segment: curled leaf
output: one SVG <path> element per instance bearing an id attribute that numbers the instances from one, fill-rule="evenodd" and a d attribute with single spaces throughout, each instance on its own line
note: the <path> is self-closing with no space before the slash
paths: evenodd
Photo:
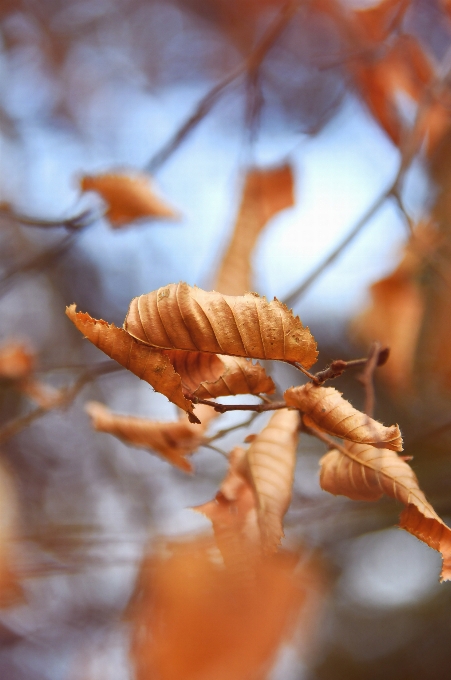
<path id="1" fill-rule="evenodd" d="M 143 380 L 147 382 L 157 391 L 165 395 L 168 399 L 190 415 L 192 421 L 197 422 L 198 419 L 194 416 L 192 403 L 183 396 L 181 379 L 174 369 L 168 357 L 157 350 L 138 342 L 126 332 L 102 320 L 93 319 L 88 313 L 76 312 L 76 306 L 74 304 L 66 308 L 66 314 L 78 329 L 95 345 L 106 354 Z"/>
<path id="2" fill-rule="evenodd" d="M 249 478 L 245 450 L 237 446 L 229 455 L 229 470 L 214 499 L 192 509 L 205 515 L 212 523 L 216 541 L 227 568 L 236 573 L 246 574 L 253 568 L 254 560 L 260 555 L 261 541 L 260 531 L 257 518 L 256 499 L 252 485 Z"/>
<path id="3" fill-rule="evenodd" d="M 183 387 L 186 393 L 203 399 L 242 394 L 257 394 L 264 393 L 269 394 L 275 391 L 274 383 L 261 365 L 241 357 L 232 357 L 201 352 L 193 352 L 181 350 L 162 350 L 168 356 L 174 368 L 181 376 Z"/>
<path id="4" fill-rule="evenodd" d="M 108 205 L 106 215 L 114 228 L 118 228 L 134 220 L 141 218 L 168 219 L 176 219 L 180 216 L 174 209 L 163 201 L 155 192 L 152 182 L 151 177 L 143 173 L 136 173 L 132 175 L 121 173 L 108 173 L 82 177 L 80 182 L 82 191 L 95 191 L 100 194 Z"/>
<path id="5" fill-rule="evenodd" d="M 432 548 L 442 553 L 443 561 L 441 580 L 451 580 L 451 531 L 438 516 L 420 488 L 416 475 L 408 464 L 389 449 L 377 449 L 371 446 L 359 444 L 348 444 L 343 448 L 330 450 L 321 460 L 320 484 L 324 490 L 336 495 L 344 495 L 354 500 L 376 501 L 385 494 L 407 505 L 400 518 L 400 526 L 411 533 Z"/>
<path id="6" fill-rule="evenodd" d="M 275 552 L 284 534 L 282 520 L 290 504 L 296 458 L 296 451 L 298 439 L 298 431 L 300 422 L 298 412 L 294 410 L 282 409 L 274 413 L 266 427 L 253 439 L 247 455 L 252 483 L 257 497 L 258 519 L 261 532 L 263 552 L 268 553 Z"/>
<path id="7" fill-rule="evenodd" d="M 390 449 L 394 451 L 402 451 L 402 438 L 398 425 L 387 427 L 354 408 L 335 388 L 317 386 L 312 383 L 308 383 L 302 386 L 289 388 L 284 395 L 287 405 L 298 409 L 307 415 L 318 428 L 335 436 L 355 442 L 371 444 L 377 447 Z"/>
<path id="8" fill-rule="evenodd" d="M 218 354 L 265 359 L 276 359 L 291 362 L 298 362 L 309 368 L 317 359 L 316 344 L 308 328 L 284 305 L 275 299 L 269 302 L 255 294 L 232 297 L 190 286 L 185 283 L 172 284 L 132 300 L 124 324 L 125 330 L 142 343 L 161 348 L 208 352 Z"/>
<path id="9" fill-rule="evenodd" d="M 245 180 L 241 202 L 232 237 L 219 269 L 215 287 L 219 292 L 229 295 L 240 295 L 252 289 L 250 259 L 259 234 L 271 218 L 279 212 L 294 205 L 294 186 L 292 170 L 290 166 L 286 164 L 278 167 L 263 169 L 254 168 L 248 171 Z"/>
<path id="10" fill-rule="evenodd" d="M 187 472 L 192 472 L 192 466 L 187 457 L 196 451 L 202 443 L 203 436 L 211 420 L 218 415 L 211 407 L 200 405 L 196 409 L 202 417 L 202 424 L 191 423 L 184 414 L 177 422 L 161 422 L 137 417 L 120 415 L 113 412 L 103 405 L 97 402 L 87 402 L 85 409 L 91 418 L 94 429 L 114 435 L 126 443 L 141 448 L 156 452 L 172 464 Z"/>

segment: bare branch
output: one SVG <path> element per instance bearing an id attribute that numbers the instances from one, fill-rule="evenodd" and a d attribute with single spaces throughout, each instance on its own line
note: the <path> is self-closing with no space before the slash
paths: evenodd
<path id="1" fill-rule="evenodd" d="M 27 273 L 42 271 L 53 265 L 68 251 L 75 241 L 80 231 L 65 236 L 57 245 L 29 259 L 28 261 L 17 264 L 0 277 L 0 295 L 4 295 L 13 283 L 16 276 Z"/>
<path id="2" fill-rule="evenodd" d="M 121 365 L 111 362 L 102 362 L 96 367 L 90 368 L 78 378 L 72 386 L 61 390 L 61 398 L 50 407 L 46 408 L 41 406 L 33 410 L 27 414 L 19 417 L 7 423 L 0 430 L 0 444 L 11 438 L 30 425 L 36 420 L 44 416 L 52 410 L 66 408 L 73 402 L 75 398 L 84 386 L 102 376 L 122 369 Z"/>
<path id="3" fill-rule="evenodd" d="M 64 228 L 70 231 L 79 231 L 89 226 L 102 217 L 103 213 L 91 209 L 87 209 L 72 217 L 68 218 L 62 218 L 58 220 L 45 220 L 28 216 L 15 212 L 8 205 L 0 204 L 0 217 L 20 224 L 24 226 L 47 229 L 60 228 Z"/>
<path id="4" fill-rule="evenodd" d="M 155 173 L 179 147 L 188 136 L 210 111 L 228 87 L 244 73 L 255 74 L 269 50 L 282 32 L 298 8 L 299 0 L 289 0 L 282 8 L 275 20 L 269 27 L 261 40 L 249 56 L 202 97 L 184 123 L 163 146 L 160 150 L 156 152 L 147 164 L 145 170 L 151 173 Z"/>
<path id="5" fill-rule="evenodd" d="M 289 307 L 292 307 L 305 293 L 310 287 L 324 272 L 344 251 L 348 246 L 358 235 L 384 204 L 386 200 L 390 197 L 397 186 L 399 182 L 399 172 L 394 181 L 388 189 L 383 190 L 370 207 L 361 217 L 344 238 L 308 276 L 282 301 Z"/>
<path id="6" fill-rule="evenodd" d="M 224 413 L 230 411 L 252 411 L 258 413 L 286 408 L 288 408 L 286 402 L 282 401 L 267 403 L 262 403 L 253 405 L 247 404 L 229 404 L 229 405 L 217 403 L 208 400 L 200 399 L 193 396 L 190 397 L 193 402 L 210 406 L 216 411 L 220 413 Z"/>
<path id="7" fill-rule="evenodd" d="M 375 400 L 373 377 L 375 369 L 379 364 L 379 358 L 381 350 L 381 346 L 379 342 L 374 342 L 371 348 L 363 372 L 358 376 L 358 380 L 361 382 L 365 389 L 365 402 L 364 411 L 369 417 L 373 417 Z"/>

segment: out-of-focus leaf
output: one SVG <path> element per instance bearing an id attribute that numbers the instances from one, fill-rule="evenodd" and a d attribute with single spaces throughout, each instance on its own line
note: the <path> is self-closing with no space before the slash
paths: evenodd
<path id="1" fill-rule="evenodd" d="M 31 374 L 35 367 L 35 358 L 34 353 L 29 350 L 26 346 L 18 342 L 10 341 L 0 346 L 0 379 L 11 380 L 19 380 L 23 379 Z"/>
<path id="2" fill-rule="evenodd" d="M 276 551 L 284 534 L 282 521 L 290 503 L 293 483 L 300 419 L 297 411 L 285 409 L 281 409 L 272 416 L 268 424 L 253 440 L 247 454 L 251 480 L 254 487 L 257 499 L 258 520 L 261 532 L 262 548 L 265 553 L 271 553 Z"/>
<path id="3" fill-rule="evenodd" d="M 236 447 L 229 455 L 229 467 L 227 475 L 221 484 L 220 488 L 214 499 L 192 509 L 205 515 L 212 523 L 216 541 L 226 566 L 234 573 L 241 574 L 244 580 L 248 574 L 252 573 L 255 560 L 259 557 L 261 550 L 261 535 L 257 515 L 257 500 L 250 480 L 246 452 L 241 447 Z"/>
<path id="4" fill-rule="evenodd" d="M 422 99 L 425 90 L 435 74 L 429 59 L 416 39 L 411 36 L 400 36 L 391 48 L 385 51 L 382 58 L 368 61 L 356 61 L 352 63 L 351 67 L 362 96 L 374 117 L 385 130 L 395 144 L 400 144 L 403 131 L 406 127 L 399 105 L 399 94 L 404 93 L 417 103 Z"/>
<path id="5" fill-rule="evenodd" d="M 119 228 L 137 219 L 143 218 L 164 219 L 179 219 L 179 214 L 158 196 L 152 183 L 151 177 L 142 173 L 135 173 L 131 175 L 123 173 L 107 173 L 90 176 L 81 177 L 80 185 L 83 192 L 94 191 L 101 195 L 107 205 L 106 215 L 113 227 Z"/>
<path id="6" fill-rule="evenodd" d="M 161 348 L 208 352 L 236 356 L 265 359 L 275 359 L 300 363 L 307 367 L 311 366 L 317 359 L 316 344 L 308 328 L 284 305 L 275 299 L 269 302 L 263 297 L 253 294 L 232 297 L 179 283 L 166 286 L 132 300 L 124 325 L 125 330 L 142 343 Z"/>
<path id="7" fill-rule="evenodd" d="M 425 264 L 438 246 L 438 232 L 428 224 L 419 224 L 407 245 L 403 259 L 393 273 L 372 285 L 370 289 L 371 305 L 352 322 L 351 330 L 357 339 L 366 345 L 376 340 L 390 348 L 390 361 L 380 369 L 380 374 L 390 387 L 400 392 L 411 388 L 415 355 L 426 303 L 425 296 L 420 283 Z"/>
<path id="8" fill-rule="evenodd" d="M 162 545 L 161 550 L 144 564 L 128 616 L 133 625 L 131 656 L 135 667 L 137 680 L 156 678 L 160 680 L 263 680 L 280 645 L 291 637 L 296 623 L 316 577 L 311 563 L 299 563 L 300 555 L 284 552 L 260 561 L 253 580 L 244 587 L 240 577 L 224 567 L 217 553 L 217 549 L 210 539 L 197 538 L 182 542 Z M 317 618 L 318 602 L 315 611 L 310 607 L 311 623 Z"/>
<path id="9" fill-rule="evenodd" d="M 411 533 L 431 547 L 442 553 L 443 561 L 441 580 L 451 580 L 451 531 L 437 515 L 420 488 L 415 474 L 408 464 L 389 449 L 377 449 L 368 445 L 356 444 L 347 444 L 345 448 L 330 450 L 320 461 L 321 469 L 320 482 L 323 489 L 335 495 L 344 495 L 354 500 L 376 501 L 385 494 L 407 505 L 400 518 L 400 526 Z"/>
<path id="10" fill-rule="evenodd" d="M 373 6 L 359 9 L 354 12 L 354 17 L 359 28 L 362 32 L 362 37 L 368 45 L 368 42 L 379 43 L 383 41 L 396 25 L 398 26 L 404 15 L 410 3 L 410 0 L 383 0 Z"/>
<path id="11" fill-rule="evenodd" d="M 157 391 L 163 394 L 171 401 L 189 414 L 192 421 L 197 419 L 193 414 L 193 404 L 183 396 L 181 379 L 174 369 L 168 357 L 155 349 L 138 342 L 125 331 L 103 321 L 94 319 L 88 313 L 76 312 L 75 304 L 66 308 L 66 314 L 78 329 L 95 345 L 107 355 L 148 383 Z"/>
<path id="12" fill-rule="evenodd" d="M 398 425 L 387 427 L 354 408 L 335 388 L 317 386 L 310 382 L 302 386 L 289 388 L 284 395 L 287 405 L 298 409 L 309 417 L 316 427 L 335 436 L 355 442 L 370 444 L 376 447 L 387 448 L 396 451 L 402 451 L 402 438 Z"/>
<path id="13" fill-rule="evenodd" d="M 256 168 L 248 171 L 245 180 L 241 202 L 232 237 L 220 266 L 214 288 L 221 293 L 228 295 L 241 295 L 253 289 L 252 281 L 251 256 L 260 232 L 274 215 L 283 210 L 294 205 L 294 184 L 291 166 L 285 165 L 265 170 Z"/>
<path id="14" fill-rule="evenodd" d="M 264 393 L 269 394 L 275 391 L 274 383 L 260 364 L 241 357 L 233 357 L 202 352 L 193 352 L 181 350 L 162 350 L 168 356 L 175 369 L 181 376 L 183 387 L 187 394 L 202 398 L 213 398 L 241 394 L 257 394 Z"/>
<path id="15" fill-rule="evenodd" d="M 88 402 L 85 409 L 91 418 L 94 429 L 114 435 L 126 443 L 137 447 L 146 449 L 159 454 L 172 464 L 188 472 L 192 472 L 192 466 L 187 457 L 198 449 L 210 421 L 218 415 L 210 406 L 197 405 L 196 411 L 202 420 L 202 424 L 191 423 L 185 414 L 176 422 L 162 422 L 131 416 L 127 416 L 116 414 L 99 402 Z"/>
<path id="16" fill-rule="evenodd" d="M 13 549 L 14 543 L 17 539 L 19 512 L 19 503 L 13 479 L 9 471 L 3 462 L 0 466 L 0 607 L 7 606 L 13 604 L 19 600 L 23 599 L 23 595 L 18 576 L 15 569 Z"/>

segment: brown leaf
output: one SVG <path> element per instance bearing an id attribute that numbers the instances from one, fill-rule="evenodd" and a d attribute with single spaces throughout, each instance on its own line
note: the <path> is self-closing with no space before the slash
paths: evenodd
<path id="1" fill-rule="evenodd" d="M 157 391 L 163 394 L 171 401 L 189 414 L 192 420 L 198 421 L 193 412 L 193 404 L 183 396 L 181 378 L 175 371 L 168 357 L 155 349 L 136 341 L 126 331 L 104 321 L 93 319 L 88 313 L 76 312 L 75 304 L 66 308 L 66 314 L 78 329 L 95 345 L 106 354 L 139 377 L 147 382 Z"/>
<path id="2" fill-rule="evenodd" d="M 35 365 L 35 356 L 26 346 L 18 342 L 11 341 L 3 344 L 0 348 L 0 379 L 11 380 L 21 380 L 27 377 L 33 372 Z"/>
<path id="3" fill-rule="evenodd" d="M 451 580 L 451 531 L 437 515 L 420 488 L 415 474 L 408 464 L 389 449 L 377 449 L 371 446 L 359 444 L 347 444 L 346 447 L 329 451 L 320 461 L 321 468 L 320 479 L 321 487 L 330 493 L 344 495 L 354 500 L 377 500 L 385 494 L 400 501 L 407 506 L 401 515 L 400 526 L 411 533 L 431 547 L 441 552 L 443 557 L 441 580 Z"/>
<path id="4" fill-rule="evenodd" d="M 271 553 L 276 551 L 284 534 L 282 520 L 290 504 L 296 459 L 296 451 L 298 439 L 298 431 L 300 422 L 298 411 L 282 409 L 272 416 L 267 426 L 254 438 L 247 455 L 251 478 L 256 493 L 259 525 L 261 532 L 263 552 Z"/>
<path id="5" fill-rule="evenodd" d="M 400 392 L 412 387 L 413 366 L 421 325 L 425 310 L 425 297 L 420 282 L 427 260 L 437 248 L 438 242 L 437 231 L 428 224 L 419 224 L 406 247 L 404 257 L 393 273 L 372 285 L 370 289 L 371 305 L 352 322 L 352 332 L 362 344 L 367 345 L 377 340 L 390 348 L 390 361 L 380 369 L 380 374 L 390 387 Z"/>
<path id="6" fill-rule="evenodd" d="M 292 636 L 295 624 L 312 590 L 319 590 L 317 565 L 315 570 L 311 561 L 302 562 L 300 555 L 284 552 L 270 557 L 259 563 L 253 580 L 243 589 L 240 578 L 219 563 L 214 543 L 209 539 L 197 538 L 182 542 L 164 543 L 143 566 L 137 588 L 128 613 L 133 625 L 131 653 L 137 680 L 156 678 L 161 680 L 259 680 L 267 676 L 279 646 Z M 319 603 L 316 597 L 314 609 L 310 607 L 310 629 L 318 615 Z"/>
<path id="7" fill-rule="evenodd" d="M 179 214 L 174 209 L 163 201 L 155 192 L 152 182 L 151 177 L 143 173 L 136 173 L 132 175 L 121 173 L 108 173 L 82 177 L 80 182 L 82 191 L 95 191 L 100 194 L 108 205 L 106 215 L 113 227 L 118 228 L 139 218 L 170 219 L 179 219 Z"/>
<path id="8" fill-rule="evenodd" d="M 335 388 L 317 386 L 312 383 L 308 383 L 302 386 L 289 388 L 284 395 L 287 405 L 298 409 L 307 415 L 318 428 L 335 436 L 355 442 L 370 444 L 380 448 L 386 448 L 396 451 L 402 451 L 402 438 L 398 425 L 386 427 L 353 407 Z"/>
<path id="9" fill-rule="evenodd" d="M 269 394 L 275 391 L 274 383 L 259 363 L 254 364 L 251 360 L 239 357 L 232 357 L 201 352 L 193 352 L 181 350 L 163 350 L 170 360 L 176 371 L 181 376 L 183 388 L 187 395 L 192 395 L 204 399 L 241 394 L 257 394 L 264 393 Z"/>
<path id="10" fill-rule="evenodd" d="M 277 300 L 269 302 L 255 294 L 233 297 L 214 292 L 208 292 L 196 287 L 192 288 L 184 282 L 167 286 L 133 299 L 124 323 L 124 329 L 139 341 L 152 346 L 170 349 L 180 349 L 254 358 L 283 360 L 289 362 L 298 362 L 309 368 L 317 359 L 316 343 L 310 332 L 288 308 Z"/>
<path id="11" fill-rule="evenodd" d="M 364 40 L 376 43 L 382 42 L 393 29 L 394 27 L 398 25 L 410 3 L 410 0 L 383 0 L 374 6 L 356 10 L 354 16 L 358 25 L 363 33 Z"/>
<path id="12" fill-rule="evenodd" d="M 202 418 L 202 424 L 191 423 L 185 414 L 178 421 L 170 422 L 161 422 L 137 417 L 120 415 L 113 412 L 103 405 L 97 402 L 87 402 L 85 409 L 91 418 L 94 429 L 114 435 L 126 443 L 131 445 L 158 453 L 169 462 L 187 472 L 192 472 L 192 466 L 187 457 L 196 451 L 202 443 L 203 436 L 211 420 L 218 415 L 211 407 L 200 405 L 195 409 Z"/>
<path id="13" fill-rule="evenodd" d="M 0 511 L 1 515 L 0 530 L 0 607 L 5 607 L 23 600 L 23 594 L 19 579 L 14 563 L 14 545 L 18 538 L 19 503 L 16 488 L 13 477 L 3 461 L 0 465 Z"/>
<path id="14" fill-rule="evenodd" d="M 431 82 L 434 72 L 431 64 L 417 40 L 411 36 L 404 35 L 399 37 L 390 49 L 384 51 L 381 59 L 366 63 L 362 61 L 352 62 L 351 67 L 364 99 L 373 115 L 389 135 L 395 144 L 399 145 L 404 127 L 398 96 L 399 92 L 404 92 L 417 102 L 422 98 L 425 87 Z"/>
<path id="15" fill-rule="evenodd" d="M 253 566 L 261 551 L 261 536 L 257 516 L 257 500 L 249 478 L 246 451 L 238 446 L 230 452 L 228 472 L 220 487 L 214 499 L 192 509 L 203 514 L 212 522 L 216 541 L 223 558 L 226 567 L 234 573 L 241 573 L 245 579 L 246 575 L 253 572 Z"/>
<path id="16" fill-rule="evenodd" d="M 251 281 L 252 275 L 250 260 L 259 234 L 271 218 L 279 212 L 294 205 L 294 184 L 292 170 L 288 164 L 282 166 L 266 169 L 255 168 L 248 171 L 245 180 L 241 202 L 232 237 L 219 269 L 215 285 L 215 289 L 224 294 L 231 295 L 241 295 L 254 288 Z"/>

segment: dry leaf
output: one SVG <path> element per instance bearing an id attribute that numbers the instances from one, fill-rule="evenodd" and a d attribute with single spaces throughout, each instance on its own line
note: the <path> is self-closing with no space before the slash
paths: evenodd
<path id="1" fill-rule="evenodd" d="M 219 269 L 215 285 L 215 289 L 226 295 L 241 295 L 254 288 L 251 281 L 252 275 L 250 260 L 259 234 L 271 218 L 279 212 L 294 205 L 294 184 L 292 170 L 288 164 L 268 169 L 253 169 L 248 171 L 245 180 L 241 202 L 232 237 Z"/>
<path id="2" fill-rule="evenodd" d="M 310 561 L 299 566 L 300 556 L 293 553 L 280 553 L 260 562 L 253 581 L 243 588 L 240 580 L 219 562 L 215 545 L 208 539 L 195 538 L 188 541 L 162 545 L 157 554 L 143 565 L 137 588 L 128 613 L 133 625 L 131 654 L 137 680 L 156 678 L 160 680 L 246 680 L 265 678 L 279 646 L 292 636 L 294 627 L 317 576 Z M 318 611 L 310 611 L 314 621 Z"/>
<path id="3" fill-rule="evenodd" d="M 0 348 L 0 379 L 16 381 L 21 380 L 27 377 L 33 372 L 35 365 L 35 358 L 34 354 L 22 344 L 17 342 L 12 341 L 4 343 Z"/>
<path id="4" fill-rule="evenodd" d="M 382 42 L 393 29 L 393 27 L 398 25 L 410 3 L 410 0 L 383 0 L 374 6 L 356 10 L 354 14 L 357 24 L 363 33 L 363 39 L 368 45 L 368 41 L 375 43 Z"/>
<path id="5" fill-rule="evenodd" d="M 354 500 L 376 501 L 385 494 L 400 501 L 407 506 L 401 515 L 400 526 L 411 533 L 431 547 L 441 552 L 443 557 L 441 580 L 451 580 L 451 531 L 438 516 L 420 489 L 416 475 L 408 464 L 389 449 L 380 449 L 360 444 L 352 444 L 328 452 L 320 461 L 321 468 L 320 481 L 322 489 L 336 495 L 344 495 Z"/>
<path id="6" fill-rule="evenodd" d="M 351 331 L 362 344 L 367 345 L 377 340 L 390 348 L 390 361 L 380 369 L 380 374 L 390 387 L 399 391 L 411 389 L 414 361 L 421 325 L 425 310 L 425 297 L 419 282 L 427 262 L 439 245 L 437 231 L 428 224 L 419 223 L 406 247 L 403 259 L 393 273 L 372 285 L 370 289 L 371 305 L 353 321 Z"/>
<path id="7" fill-rule="evenodd" d="M 298 409 L 307 415 L 318 428 L 335 436 L 355 442 L 371 444 L 377 447 L 390 449 L 394 451 L 402 451 L 402 438 L 398 425 L 387 427 L 354 408 L 335 388 L 317 386 L 312 383 L 308 383 L 302 386 L 289 388 L 284 395 L 287 405 Z"/>
<path id="8" fill-rule="evenodd" d="M 184 397 L 182 389 L 181 378 L 175 371 L 168 357 L 160 352 L 137 341 L 126 332 L 102 320 L 93 319 L 88 313 L 76 312 L 76 306 L 74 304 L 66 308 L 66 314 L 78 329 L 95 345 L 107 355 L 148 383 L 157 391 L 163 394 L 171 401 L 189 414 L 191 420 L 196 423 L 197 419 L 193 414 L 193 404 Z"/>
<path id="9" fill-rule="evenodd" d="M 227 475 L 221 484 L 220 489 L 213 500 L 193 508 L 197 512 L 204 514 L 212 523 L 216 541 L 225 563 L 226 567 L 234 573 L 240 574 L 244 581 L 254 569 L 255 560 L 259 557 L 261 548 L 261 536 L 257 516 L 257 500 L 249 478 L 246 453 L 242 448 L 236 447 L 229 455 L 229 469 Z"/>
<path id="10" fill-rule="evenodd" d="M 19 510 L 19 506 L 17 494 L 13 478 L 3 462 L 0 465 L 0 607 L 11 605 L 23 599 L 23 594 L 15 568 L 14 564 L 13 545 L 17 541 Z"/>
<path id="11" fill-rule="evenodd" d="M 364 99 L 373 115 L 389 135 L 396 145 L 400 144 L 404 127 L 402 112 L 399 106 L 400 101 L 398 96 L 401 91 L 417 102 L 421 99 L 424 89 L 432 80 L 434 73 L 431 63 L 416 39 L 411 36 L 403 35 L 398 38 L 391 48 L 385 51 L 381 59 L 367 63 L 361 62 L 352 62 L 351 67 Z"/>
<path id="12" fill-rule="evenodd" d="M 276 299 L 270 302 L 254 294 L 233 297 L 214 292 L 208 292 L 196 287 L 192 288 L 185 283 L 172 284 L 132 300 L 124 325 L 125 330 L 141 342 L 152 346 L 170 349 L 180 349 L 254 358 L 283 360 L 289 362 L 298 362 L 309 368 L 317 359 L 316 344 L 310 332 L 290 310 Z"/>
<path id="13" fill-rule="evenodd" d="M 202 417 L 202 424 L 191 423 L 185 414 L 176 422 L 161 422 L 137 417 L 120 415 L 113 412 L 103 405 L 97 402 L 88 402 L 85 408 L 86 412 L 90 415 L 94 429 L 114 435 L 126 443 L 131 445 L 158 453 L 172 464 L 188 472 L 192 472 L 192 466 L 187 457 L 196 451 L 202 443 L 202 439 L 210 421 L 218 415 L 212 407 L 200 405 L 196 406 L 196 412 Z"/>
<path id="14" fill-rule="evenodd" d="M 296 458 L 296 451 L 298 439 L 298 431 L 300 422 L 298 411 L 282 409 L 272 416 L 267 426 L 254 439 L 248 451 L 247 457 L 251 478 L 257 498 L 258 517 L 261 533 L 263 552 L 268 553 L 276 551 L 284 534 L 282 520 L 290 504 Z"/>
<path id="15" fill-rule="evenodd" d="M 118 228 L 139 218 L 170 219 L 178 219 L 179 215 L 174 209 L 163 201 L 155 192 L 152 182 L 151 177 L 143 173 L 136 173 L 132 175 L 117 173 L 108 173 L 91 176 L 83 176 L 80 183 L 82 191 L 95 191 L 100 194 L 107 204 L 106 215 L 114 228 Z"/>
<path id="16" fill-rule="evenodd" d="M 257 394 L 264 393 L 269 394 L 275 391 L 274 383 L 259 363 L 254 364 L 251 360 L 239 357 L 232 357 L 201 352 L 193 352 L 181 350 L 163 350 L 170 360 L 176 372 L 180 374 L 185 393 L 203 399 L 242 394 Z"/>

